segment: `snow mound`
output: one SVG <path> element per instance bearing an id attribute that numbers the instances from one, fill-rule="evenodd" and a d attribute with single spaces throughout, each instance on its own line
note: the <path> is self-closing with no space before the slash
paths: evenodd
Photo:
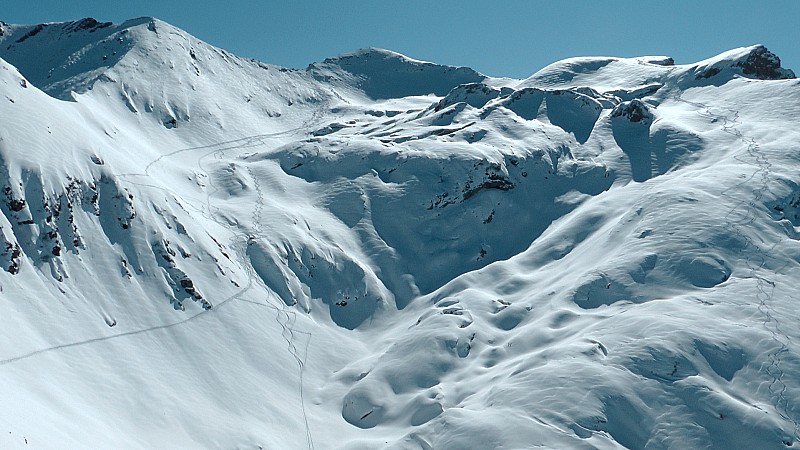
<path id="1" fill-rule="evenodd" d="M 551 64 L 541 69 L 529 78 L 530 79 L 545 85 L 552 84 L 560 84 L 574 80 L 578 75 L 594 73 L 603 68 L 615 62 L 620 61 L 620 58 L 594 57 L 578 57 L 564 60 Z"/>
<path id="2" fill-rule="evenodd" d="M 485 76 L 469 68 L 448 66 L 415 60 L 387 50 L 372 48 L 368 48 L 349 54 L 337 56 L 309 66 L 309 71 L 322 78 L 327 71 L 343 72 L 350 76 L 348 81 L 372 99 L 384 99 L 433 94 L 441 97 L 460 84 L 481 82 Z"/>
<path id="3" fill-rule="evenodd" d="M 480 83 L 465 83 L 454 88 L 440 101 L 434 106 L 434 111 L 439 111 L 449 106 L 462 102 L 467 104 L 475 108 L 480 108 L 486 105 L 489 101 L 501 96 L 502 90 Z"/>

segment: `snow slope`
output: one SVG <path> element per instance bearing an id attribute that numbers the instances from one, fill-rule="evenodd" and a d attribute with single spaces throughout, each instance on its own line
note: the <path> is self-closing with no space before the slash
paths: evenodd
<path id="1" fill-rule="evenodd" d="M 800 186 L 796 120 L 800 117 L 800 84 L 762 45 L 736 49 L 694 64 L 676 65 L 669 57 L 575 58 L 555 63 L 520 81 L 488 77 L 471 70 L 421 62 L 381 49 L 367 49 L 295 70 L 239 58 L 154 18 L 142 18 L 119 24 L 82 21 L 36 25 L 0 25 L 0 309 L 0 399 L 0 445 L 4 448 L 185 448 L 450 449 L 521 448 L 786 448 L 800 440 L 796 295 L 800 258 Z"/>

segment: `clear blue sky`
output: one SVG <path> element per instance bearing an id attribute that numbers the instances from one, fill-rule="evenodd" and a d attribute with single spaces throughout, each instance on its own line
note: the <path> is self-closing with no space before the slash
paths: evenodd
<path id="1" fill-rule="evenodd" d="M 415 58 L 453 65 L 465 65 L 492 76 L 525 77 L 551 62 L 571 56 L 605 55 L 609 56 L 670 55 L 680 62 L 694 62 L 731 48 L 758 43 L 764 44 L 781 57 L 784 65 L 800 73 L 800 0 L 764 1 L 712 0 L 626 1 L 444 0 L 284 0 L 279 1 L 231 0 L 227 1 L 149 0 L 128 1 L 106 0 L 3 0 L 0 19 L 10 23 L 33 23 L 70 20 L 87 17 L 116 22 L 139 16 L 154 16 L 187 31 L 200 39 L 242 56 L 291 67 L 305 67 L 308 63 L 367 46 L 387 48 Z"/>

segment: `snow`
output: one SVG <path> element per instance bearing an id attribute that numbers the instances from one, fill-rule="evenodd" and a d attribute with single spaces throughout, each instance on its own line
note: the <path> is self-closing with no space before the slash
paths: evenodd
<path id="1" fill-rule="evenodd" d="M 444 96 L 452 89 L 464 83 L 479 82 L 487 77 L 469 68 L 445 66 L 412 59 L 398 53 L 382 49 L 369 48 L 327 59 L 320 63 L 309 65 L 309 72 L 322 81 L 342 80 L 355 85 L 367 96 L 372 99 L 383 99 L 430 94 Z"/>
<path id="2" fill-rule="evenodd" d="M 669 57 L 575 58 L 552 64 L 523 81 L 488 77 L 472 70 L 421 62 L 387 50 L 367 49 L 294 70 L 235 57 L 155 18 L 140 18 L 116 25 L 87 20 L 43 25 L 4 25 L 0 43 L 0 339 L 1 448 L 277 448 L 392 449 L 531 448 L 786 448 L 800 440 L 796 297 L 800 255 L 797 120 L 800 115 L 800 84 L 764 46 L 742 47 L 694 64 L 675 65 Z"/>

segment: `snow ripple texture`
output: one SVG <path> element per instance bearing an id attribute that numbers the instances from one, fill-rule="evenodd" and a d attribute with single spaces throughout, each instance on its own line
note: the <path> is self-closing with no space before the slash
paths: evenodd
<path id="1" fill-rule="evenodd" d="M 237 57 L 152 17 L 115 24 L 92 19 L 36 25 L 0 25 L 0 399 L 0 448 L 504 449 L 541 448 L 787 448 L 800 444 L 797 282 L 800 269 L 799 86 L 793 72 L 763 46 L 744 47 L 692 64 L 677 64 L 667 56 L 572 58 L 544 67 L 525 80 L 494 78 L 467 68 L 440 65 L 373 48 L 333 57 L 298 71 Z"/>

